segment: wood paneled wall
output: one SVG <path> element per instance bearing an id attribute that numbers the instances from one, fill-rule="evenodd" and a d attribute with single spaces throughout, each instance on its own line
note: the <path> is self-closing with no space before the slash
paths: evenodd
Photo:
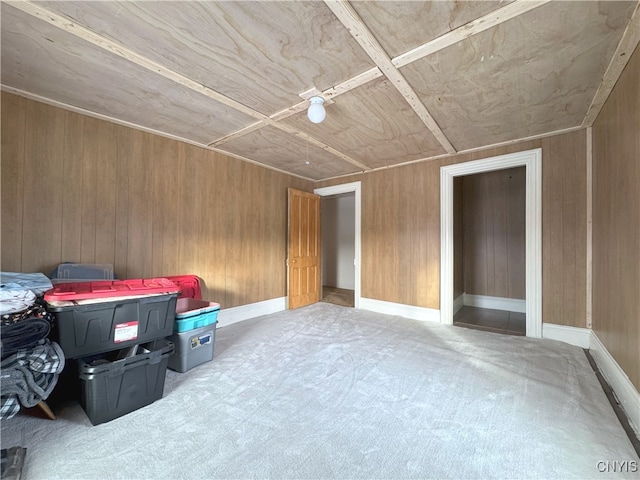
<path id="1" fill-rule="evenodd" d="M 113 264 L 118 278 L 137 278 L 167 275 L 196 274 L 205 281 L 203 297 L 218 302 L 225 308 L 286 296 L 286 229 L 287 187 L 311 190 L 312 183 L 191 145 L 68 111 L 2 92 L 2 154 L 1 177 L 2 198 L 1 267 L 3 271 L 49 272 L 62 261 Z"/>
<path id="2" fill-rule="evenodd" d="M 316 183 L 316 188 L 355 181 L 362 181 L 362 297 L 370 298 L 435 309 L 439 308 L 440 229 L 440 166 L 542 147 L 543 155 L 543 321 L 556 324 L 586 327 L 586 129 L 575 132 L 483 150 L 439 160 L 424 162 Z"/>
<path id="3" fill-rule="evenodd" d="M 454 177 L 453 182 L 453 206 L 454 264 L 454 300 L 465 293 L 464 264 L 464 233 L 463 210 L 463 177 Z"/>
<path id="4" fill-rule="evenodd" d="M 640 82 L 640 47 L 636 49 L 593 126 L 593 330 L 636 387 L 640 391 Z"/>
<path id="5" fill-rule="evenodd" d="M 517 299 L 525 299 L 525 277 L 526 269 L 525 246 L 526 222 L 525 218 L 526 172 L 525 166 L 462 177 L 464 246 L 463 250 L 464 292 L 468 294 Z"/>
<path id="6" fill-rule="evenodd" d="M 440 253 L 439 166 L 535 148 L 543 148 L 543 321 L 584 327 L 586 307 L 586 132 L 582 131 L 465 154 L 441 160 L 413 164 L 314 184 L 190 145 L 87 117 L 9 94 L 2 94 L 2 270 L 49 272 L 59 262 L 113 263 L 117 274 L 122 278 L 193 273 L 205 279 L 207 297 L 229 307 L 285 296 L 286 216 L 286 187 L 305 189 L 362 180 L 362 293 L 364 297 L 439 309 L 439 260 Z"/>

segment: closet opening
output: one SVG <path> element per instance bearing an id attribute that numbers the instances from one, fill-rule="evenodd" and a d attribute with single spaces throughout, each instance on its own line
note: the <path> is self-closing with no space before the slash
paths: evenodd
<path id="1" fill-rule="evenodd" d="M 534 149 L 461 163 L 442 166 L 440 172 L 441 247 L 440 266 L 440 323 L 447 325 L 454 325 L 454 311 L 459 311 L 465 302 L 464 291 L 467 285 L 460 286 L 460 280 L 454 281 L 454 263 L 455 257 L 461 258 L 460 247 L 455 255 L 454 228 L 454 183 L 457 178 L 486 172 L 505 171 L 519 167 L 524 167 L 525 188 L 524 193 L 525 201 L 524 230 L 525 284 L 524 305 L 526 337 L 542 338 L 542 171 L 542 149 Z M 483 308 L 492 308 L 484 302 L 486 298 L 480 298 L 481 302 L 471 306 Z M 464 260 L 462 265 L 458 264 L 458 271 L 464 266 Z M 518 312 L 509 306 L 508 311 Z M 464 228 L 458 224 L 458 229 Z"/>
<path id="2" fill-rule="evenodd" d="M 525 299 L 526 269 L 525 249 L 526 235 L 526 167 L 517 167 L 456 177 L 453 184 L 454 192 L 453 204 L 454 210 L 454 308 L 453 325 L 512 335 L 526 335 L 526 303 Z"/>

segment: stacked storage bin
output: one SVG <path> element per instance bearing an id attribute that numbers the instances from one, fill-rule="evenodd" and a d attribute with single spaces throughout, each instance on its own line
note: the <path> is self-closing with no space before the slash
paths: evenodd
<path id="1" fill-rule="evenodd" d="M 114 281 L 95 281 L 75 283 L 61 283 L 45 293 L 46 308 L 56 316 L 55 337 L 67 357 L 78 359 L 79 378 L 82 384 L 81 403 L 91 422 L 95 425 L 109 421 L 147 405 L 162 397 L 168 360 L 175 348 L 172 342 L 166 338 L 173 333 L 177 297 L 181 289 L 176 284 L 164 278 Z"/>
<path id="2" fill-rule="evenodd" d="M 183 373 L 197 366 L 212 360 L 214 355 L 214 347 L 217 318 L 220 308 L 218 303 L 201 300 L 201 290 L 198 277 L 194 276 L 177 276 L 168 278 L 181 287 L 182 293 L 176 304 L 176 317 L 173 334 L 169 339 L 175 344 L 175 351 L 168 361 L 168 369 Z"/>
<path id="3" fill-rule="evenodd" d="M 213 359 L 217 316 L 221 306 L 217 303 L 188 298 L 179 298 L 176 307 L 176 320 L 174 324 L 174 332 L 170 339 L 175 344 L 175 352 L 169 359 L 168 368 L 183 373 L 194 367 Z"/>
<path id="4" fill-rule="evenodd" d="M 112 264 L 84 264 L 62 263 L 52 272 L 50 276 L 54 285 L 60 283 L 73 283 L 89 281 L 114 280 L 115 278 Z"/>

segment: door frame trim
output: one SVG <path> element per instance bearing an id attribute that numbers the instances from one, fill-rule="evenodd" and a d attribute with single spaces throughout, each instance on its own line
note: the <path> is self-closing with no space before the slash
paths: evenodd
<path id="1" fill-rule="evenodd" d="M 526 232 L 525 236 L 526 280 L 525 294 L 526 298 L 526 335 L 530 337 L 542 338 L 542 163 L 542 148 L 530 150 L 441 167 L 440 172 L 441 245 L 440 268 L 440 320 L 442 324 L 453 325 L 454 282 L 453 273 L 454 264 L 453 259 L 454 242 L 453 231 L 453 181 L 454 177 L 505 169 L 522 166 L 526 166 Z"/>
<path id="2" fill-rule="evenodd" d="M 339 194 L 355 192 L 355 266 L 354 264 L 355 272 L 354 305 L 355 309 L 360 309 L 361 289 L 361 271 L 360 267 L 361 263 L 361 181 L 354 182 L 332 186 L 319 188 L 314 189 L 314 193 L 322 197 Z M 322 219 L 322 211 L 321 216 Z"/>

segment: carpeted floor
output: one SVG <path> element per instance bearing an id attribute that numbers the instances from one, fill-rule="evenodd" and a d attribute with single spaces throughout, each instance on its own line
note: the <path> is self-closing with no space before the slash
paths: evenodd
<path id="1" fill-rule="evenodd" d="M 638 458 L 610 406 L 582 350 L 563 343 L 432 324 L 320 303 L 297 310 L 287 311 L 218 328 L 214 360 L 183 374 L 168 371 L 163 399 L 111 422 L 93 427 L 78 404 L 71 402 L 59 411 L 55 422 L 21 415 L 2 423 L 2 448 L 18 444 L 28 448 L 24 473 L 26 479 L 212 479 L 249 478 L 253 479 L 492 478 L 543 478 L 548 479 L 637 478 L 637 472 L 601 472 L 606 462 L 638 462 Z"/>

